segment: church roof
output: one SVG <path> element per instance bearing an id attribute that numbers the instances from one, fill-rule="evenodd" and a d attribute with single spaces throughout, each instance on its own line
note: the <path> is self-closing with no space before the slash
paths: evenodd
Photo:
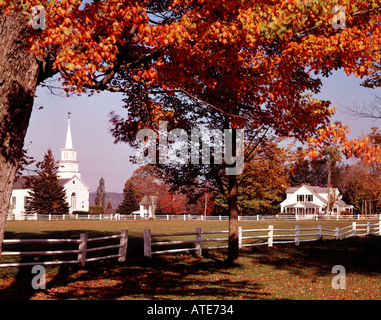
<path id="1" fill-rule="evenodd" d="M 17 179 L 14 184 L 13 189 L 30 189 L 33 185 L 33 181 L 34 179 L 38 179 L 38 175 L 33 175 L 35 176 L 22 176 Z M 68 183 L 76 177 L 86 188 L 90 190 L 90 189 L 79 177 L 75 176 L 74 176 L 70 178 L 66 178 L 62 179 L 58 178 L 58 183 L 62 186 L 66 185 Z"/>
<path id="2" fill-rule="evenodd" d="M 16 180 L 14 184 L 13 189 L 30 189 L 33 184 L 32 181 L 33 179 L 39 177 L 37 176 L 21 176 Z"/>

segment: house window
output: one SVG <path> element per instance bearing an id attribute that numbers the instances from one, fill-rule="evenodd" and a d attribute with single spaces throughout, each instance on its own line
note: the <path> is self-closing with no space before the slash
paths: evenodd
<path id="1" fill-rule="evenodd" d="M 313 202 L 313 195 L 309 195 L 311 194 L 307 195 L 306 196 L 306 201 L 311 202 Z"/>
<path id="2" fill-rule="evenodd" d="M 71 195 L 71 208 L 74 209 L 76 208 L 76 195 L 74 191 Z"/>
<path id="3" fill-rule="evenodd" d="M 304 195 L 297 195 L 297 201 L 300 202 L 304 202 Z"/>
<path id="4" fill-rule="evenodd" d="M 10 209 L 12 210 L 16 208 L 16 197 L 12 197 L 11 200 L 11 207 L 10 205 L 11 208 Z"/>

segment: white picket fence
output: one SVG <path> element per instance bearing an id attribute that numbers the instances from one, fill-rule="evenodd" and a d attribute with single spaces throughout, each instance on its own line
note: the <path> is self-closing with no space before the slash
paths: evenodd
<path id="1" fill-rule="evenodd" d="M 352 220 L 378 220 L 381 218 L 381 214 L 365 215 L 356 214 L 354 215 L 338 215 L 340 214 L 324 215 L 312 214 L 300 215 L 296 214 L 292 215 L 281 214 L 279 215 L 254 215 L 248 216 L 242 215 L 238 216 L 238 221 L 261 221 L 265 220 L 269 221 L 274 220 L 289 220 L 293 221 L 306 220 L 321 221 L 334 220 L 339 221 L 343 220 L 347 221 Z M 8 220 L 46 220 L 51 221 L 72 219 L 79 220 L 140 220 L 145 219 L 138 215 L 119 215 L 121 214 L 112 215 L 96 214 L 98 215 L 87 214 L 53 215 L 24 214 L 16 215 L 9 213 L 7 219 Z M 209 221 L 228 221 L 230 216 L 215 215 L 207 216 L 186 214 L 172 215 L 166 214 L 168 215 L 155 215 L 154 220 L 181 220 L 186 221 L 190 220 Z"/>
<path id="2" fill-rule="evenodd" d="M 118 258 L 119 263 L 126 260 L 128 241 L 128 230 L 122 230 L 121 234 L 101 237 L 89 238 L 87 233 L 81 233 L 79 239 L 5 239 L 3 242 L 4 245 L 11 244 L 70 244 L 78 244 L 78 249 L 70 250 L 29 251 L 3 251 L 1 255 L 2 257 L 11 256 L 15 257 L 26 256 L 31 256 L 35 257 L 39 256 L 72 255 L 76 255 L 76 259 L 70 260 L 64 260 L 42 261 L 6 263 L 0 264 L 0 267 L 17 267 L 39 265 L 79 264 L 84 267 L 87 262 L 114 258 Z M 88 248 L 88 243 L 110 240 L 111 239 L 120 239 L 119 244 L 101 246 L 92 248 Z M 98 256 L 91 258 L 87 258 L 87 253 L 108 250 L 117 248 L 119 253 L 105 256 Z"/>
<path id="3" fill-rule="evenodd" d="M 352 237 L 372 234 L 381 236 L 381 220 L 376 223 L 360 223 L 354 222 L 350 225 L 342 228 L 337 227 L 333 229 L 323 228 L 320 224 L 313 228 L 300 228 L 300 226 L 290 229 L 283 229 L 275 228 L 271 225 L 264 229 L 243 229 L 239 226 L 239 232 L 238 239 L 240 248 L 247 247 L 265 245 L 271 247 L 277 244 L 282 244 L 293 243 L 297 246 L 302 242 L 316 241 L 322 239 L 333 239 L 337 240 Z M 144 230 L 144 256 L 151 258 L 154 255 L 183 252 L 191 251 L 195 251 L 196 255 L 202 256 L 202 250 L 207 250 L 224 249 L 228 248 L 228 237 L 209 238 L 208 235 L 217 234 L 228 234 L 228 230 L 214 231 L 204 231 L 200 228 L 196 228 L 195 232 L 173 233 L 160 233 L 154 234 L 149 230 Z M 157 241 L 153 238 L 160 238 L 183 237 L 186 236 L 195 236 L 195 239 Z M 186 247 L 158 250 L 153 250 L 154 247 L 167 246 L 177 246 L 187 244 Z M 204 242 L 215 243 L 225 242 L 223 245 L 203 246 Z"/>

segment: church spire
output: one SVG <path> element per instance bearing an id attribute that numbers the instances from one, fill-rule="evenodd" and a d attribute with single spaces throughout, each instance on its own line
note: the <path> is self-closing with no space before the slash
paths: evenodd
<path id="1" fill-rule="evenodd" d="M 68 113 L 68 123 L 67 132 L 66 136 L 65 149 L 73 149 L 72 139 L 71 134 L 70 121 L 70 117 L 71 113 L 69 111 Z"/>
<path id="2" fill-rule="evenodd" d="M 73 146 L 71 133 L 70 120 L 70 112 L 68 112 L 68 121 L 66 139 L 65 144 L 65 148 L 61 149 L 61 160 L 59 165 L 58 174 L 60 178 L 70 178 L 74 176 L 81 177 L 79 170 L 79 163 L 76 158 L 77 156 L 77 149 L 74 149 Z"/>

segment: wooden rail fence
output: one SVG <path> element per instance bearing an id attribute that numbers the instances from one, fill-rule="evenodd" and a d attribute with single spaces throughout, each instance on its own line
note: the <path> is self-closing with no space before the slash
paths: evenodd
<path id="1" fill-rule="evenodd" d="M 42 256 L 71 255 L 76 255 L 76 259 L 70 260 L 61 260 L 24 262 L 4 263 L 0 264 L 0 267 L 15 267 L 39 265 L 77 264 L 79 264 L 84 267 L 87 262 L 113 258 L 118 258 L 119 263 L 120 262 L 126 261 L 128 241 L 128 230 L 122 230 L 121 234 L 101 237 L 91 238 L 90 239 L 86 233 L 81 233 L 79 239 L 5 239 L 2 244 L 18 244 L 22 245 L 27 244 L 78 244 L 78 249 L 68 250 L 57 250 L 35 251 L 3 251 L 1 255 L 2 257 L 13 256 L 13 257 L 20 256 L 31 256 L 35 257 Z M 104 241 L 111 239 L 120 239 L 119 244 L 98 246 L 93 248 L 88 248 L 88 243 Z M 104 256 L 100 256 L 89 258 L 87 258 L 87 253 L 96 252 L 112 249 L 118 249 L 118 253 Z"/>
<path id="2" fill-rule="evenodd" d="M 322 239 L 333 239 L 337 240 L 352 237 L 372 234 L 381 236 L 381 221 L 372 224 L 369 222 L 362 224 L 355 222 L 348 226 L 341 228 L 328 229 L 318 225 L 314 228 L 300 228 L 300 226 L 290 229 L 278 229 L 271 225 L 264 229 L 248 229 L 244 230 L 239 226 L 239 248 L 246 247 L 265 245 L 272 247 L 277 244 L 282 244 L 293 243 L 297 246 L 302 242 L 316 241 Z M 196 255 L 202 256 L 202 250 L 207 250 L 224 249 L 228 248 L 228 237 L 209 238 L 209 235 L 216 234 L 228 234 L 228 230 L 212 231 L 204 231 L 200 228 L 196 228 L 195 232 L 173 233 L 161 233 L 154 234 L 149 230 L 144 230 L 144 256 L 151 258 L 154 255 L 191 251 L 195 251 Z M 177 240 L 155 241 L 156 238 L 186 237 L 194 236 L 194 239 Z M 222 245 L 215 245 L 203 246 L 204 242 L 213 243 L 217 243 L 226 242 Z M 155 251 L 154 248 L 159 246 L 176 247 Z M 187 247 L 177 247 L 186 243 Z"/>
<path id="3" fill-rule="evenodd" d="M 293 221 L 305 220 L 320 221 L 327 221 L 334 220 L 338 221 L 361 220 L 378 220 L 381 218 L 381 214 L 363 215 L 359 214 L 347 215 L 333 214 L 329 215 L 307 214 L 302 215 L 296 214 L 277 214 L 275 215 L 239 215 L 238 218 L 239 221 L 288 220 Z M 135 214 L 127 215 L 122 215 L 118 214 L 114 215 L 96 214 L 86 214 L 54 215 L 50 214 L 46 215 L 32 214 L 17 214 L 9 213 L 6 220 L 45 220 L 49 221 L 66 220 L 117 220 L 138 220 L 147 219 Z M 211 216 L 184 214 L 172 215 L 166 214 L 168 215 L 155 215 L 154 220 L 181 220 L 186 221 L 190 220 L 211 221 L 228 221 L 230 216 L 212 215 Z"/>

